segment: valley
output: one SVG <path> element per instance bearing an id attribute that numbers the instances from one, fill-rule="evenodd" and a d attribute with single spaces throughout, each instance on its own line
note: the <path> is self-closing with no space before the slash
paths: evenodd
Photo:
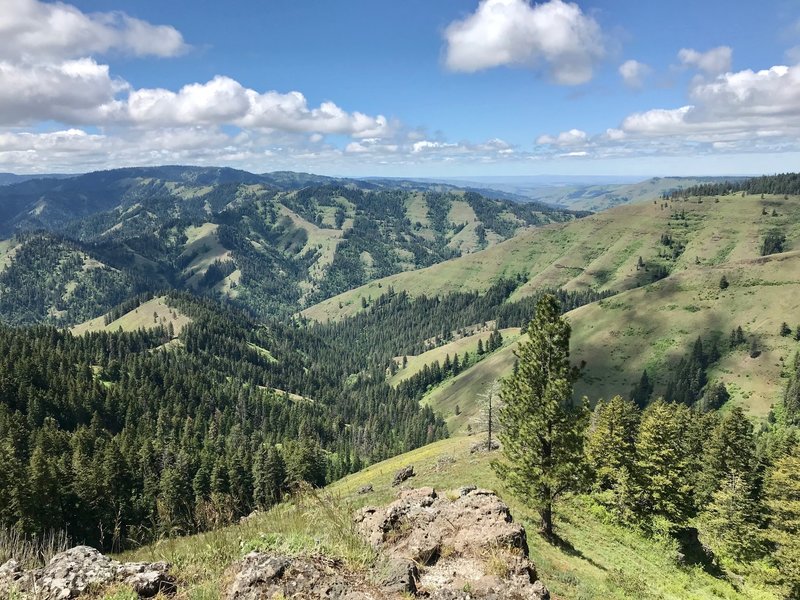
<path id="1" fill-rule="evenodd" d="M 588 215 L 482 197 L 468 190 L 388 189 L 376 184 L 318 182 L 283 175 L 273 184 L 248 178 L 259 176 L 169 168 L 165 171 L 91 174 L 90 181 L 53 180 L 47 193 L 66 202 L 71 186 L 107 198 L 102 189 L 116 190 L 116 206 L 48 225 L 48 204 L 34 203 L 39 225 L 29 228 L 25 216 L 1 247 L 0 296 L 2 363 L 0 367 L 0 452 L 11 468 L 0 482 L 0 518 L 21 523 L 31 532 L 57 527 L 72 513 L 68 536 L 110 551 L 178 562 L 178 579 L 191 590 L 217 598 L 221 564 L 196 549 L 211 542 L 229 563 L 237 554 L 232 539 L 252 529 L 219 529 L 252 512 L 287 515 L 302 497 L 292 485 L 329 486 L 324 493 L 348 499 L 330 519 L 350 519 L 351 506 L 391 500 L 388 477 L 403 465 L 414 463 L 417 484 L 449 489 L 471 482 L 500 491 L 530 532 L 536 531 L 535 514 L 491 467 L 488 453 L 474 450 L 490 419 L 496 432 L 503 402 L 500 395 L 489 418 L 486 392 L 515 375 L 540 304 L 551 296 L 570 328 L 569 362 L 578 370 L 571 388 L 572 403 L 598 415 L 615 395 L 636 399 L 643 424 L 653 411 L 666 410 L 692 441 L 703 427 L 718 428 L 720 420 L 742 418 L 758 429 L 766 461 L 800 413 L 786 398 L 795 379 L 800 300 L 800 193 L 763 192 L 747 181 L 716 188 L 696 187 Z M 556 520 L 561 546 L 529 533 L 532 557 L 550 590 L 565 597 L 740 597 L 774 598 L 775 585 L 761 585 L 752 570 L 739 587 L 699 566 L 691 577 L 670 558 L 677 529 L 660 539 L 645 516 L 630 530 L 600 493 L 586 488 L 557 506 Z M 272 551 L 322 535 L 303 516 L 290 517 L 292 530 L 276 530 L 260 515 L 255 518 Z M 341 531 L 328 539 L 327 553 L 351 561 L 353 548 Z M 118 527 L 110 542 L 103 532 Z M 367 499 L 356 492 L 369 484 Z"/>

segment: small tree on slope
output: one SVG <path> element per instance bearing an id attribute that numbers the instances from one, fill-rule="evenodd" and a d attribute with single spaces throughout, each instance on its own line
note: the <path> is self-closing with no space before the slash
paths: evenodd
<path id="1" fill-rule="evenodd" d="M 537 304 L 535 316 L 528 329 L 529 340 L 521 344 L 517 352 L 518 364 L 513 375 L 503 382 L 501 396 L 504 404 L 500 414 L 501 431 L 499 436 L 503 446 L 504 461 L 497 461 L 492 465 L 510 489 L 538 511 L 540 516 L 542 533 L 551 538 L 553 533 L 553 505 L 563 493 L 579 488 L 586 470 L 583 455 L 583 433 L 587 413 L 584 408 L 572 406 L 572 386 L 576 373 L 569 363 L 570 325 L 561 317 L 557 299 L 547 294 Z"/>

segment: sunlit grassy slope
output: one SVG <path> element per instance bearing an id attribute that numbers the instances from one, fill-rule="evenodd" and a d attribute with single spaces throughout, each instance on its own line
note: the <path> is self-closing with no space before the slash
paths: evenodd
<path id="1" fill-rule="evenodd" d="M 665 390 L 669 369 L 688 352 L 697 337 L 719 340 L 723 358 L 709 374 L 711 379 L 724 381 L 735 403 L 745 406 L 754 417 L 764 417 L 783 391 L 783 367 L 800 347 L 791 337 L 779 336 L 780 323 L 786 321 L 793 330 L 800 325 L 800 250 L 794 251 L 800 231 L 800 202 L 798 197 L 737 195 L 672 202 L 665 208 L 661 202 L 624 206 L 570 223 L 531 230 L 493 248 L 423 270 L 404 273 L 368 285 L 311 308 L 306 314 L 334 318 L 360 309 L 362 296 L 376 297 L 389 286 L 415 294 L 443 293 L 459 289 L 484 289 L 500 276 L 523 272 L 531 279 L 513 295 L 515 299 L 543 288 L 560 286 L 569 289 L 593 288 L 620 291 L 616 296 L 581 308 L 567 315 L 573 327 L 572 354 L 574 363 L 587 362 L 581 379 L 576 385 L 576 396 L 586 395 L 591 400 L 629 392 L 645 368 L 656 381 L 656 396 Z M 477 409 L 476 398 L 494 378 L 508 373 L 513 365 L 512 348 L 506 348 L 430 392 L 424 400 L 442 413 L 456 431 L 467 425 Z M 667 248 L 659 242 L 665 232 L 686 245 L 683 253 L 672 265 L 672 275 L 659 282 L 636 288 L 646 271 L 636 268 L 640 255 L 647 264 Z M 727 342 L 730 331 L 741 325 L 749 341 L 755 337 L 762 355 L 750 359 L 748 346 L 728 353 Z M 774 229 L 787 236 L 787 253 L 760 258 L 763 236 Z M 719 282 L 724 274 L 731 283 L 728 289 L 720 291 Z M 463 414 L 454 415 L 457 404 Z"/>
<path id="2" fill-rule="evenodd" d="M 751 599 L 765 600 L 775 598 L 767 592 L 745 584 L 736 590 L 729 582 L 714 577 L 696 567 L 679 567 L 670 549 L 631 531 L 603 522 L 585 499 L 573 498 L 557 506 L 556 530 L 562 541 L 560 545 L 550 545 L 539 537 L 534 513 L 506 490 L 491 470 L 489 462 L 494 456 L 469 451 L 476 437 L 455 437 L 413 451 L 375 465 L 335 483 L 316 498 L 308 496 L 304 501 L 282 505 L 243 524 L 200 535 L 164 541 L 125 555 L 126 560 L 168 560 L 182 581 L 178 600 L 217 600 L 230 578 L 229 564 L 253 548 L 295 554 L 323 554 L 344 559 L 350 568 L 359 569 L 369 576 L 370 551 L 355 537 L 348 525 L 351 513 L 362 505 L 383 505 L 395 498 L 396 488 L 391 487 L 392 474 L 405 465 L 413 465 L 417 475 L 407 483 L 415 487 L 430 485 L 444 493 L 471 484 L 496 490 L 510 505 L 514 518 L 527 528 L 531 557 L 554 598 L 567 600 L 588 599 L 738 600 Z M 360 487 L 372 484 L 373 490 L 366 494 L 357 494 Z"/>
<path id="3" fill-rule="evenodd" d="M 190 318 L 166 304 L 164 297 L 158 297 L 143 303 L 139 306 L 106 325 L 103 316 L 82 323 L 71 328 L 71 332 L 76 335 L 81 335 L 88 332 L 102 331 L 113 332 L 120 330 L 128 332 L 137 330 L 142 328 L 149 329 L 160 326 L 166 326 L 171 322 L 177 337 L 185 326 L 191 322 Z"/>
<path id="4" fill-rule="evenodd" d="M 377 298 L 390 286 L 398 291 L 405 290 L 412 295 L 444 293 L 461 290 L 485 290 L 500 277 L 521 274 L 530 279 L 517 293 L 516 298 L 543 287 L 588 288 L 622 290 L 636 287 L 645 274 L 636 268 L 639 256 L 647 263 L 664 250 L 659 241 L 663 233 L 670 233 L 686 243 L 686 250 L 677 262 L 674 271 L 757 258 L 762 238 L 767 231 L 776 228 L 786 231 L 790 249 L 800 232 L 800 202 L 797 197 L 769 196 L 765 198 L 735 195 L 671 202 L 665 208 L 659 200 L 622 206 L 575 221 L 526 230 L 515 237 L 490 248 L 424 269 L 401 273 L 372 282 L 306 309 L 303 314 L 317 320 L 336 319 L 361 310 L 361 299 Z M 675 219 L 683 212 L 687 219 Z"/>
<path id="5" fill-rule="evenodd" d="M 477 351 L 479 341 L 486 344 L 493 331 L 488 327 L 483 331 L 463 337 L 434 348 L 418 355 L 406 355 L 407 365 L 403 369 L 402 364 L 403 357 L 396 357 L 395 361 L 400 367 L 396 374 L 389 378 L 389 383 L 395 385 L 421 371 L 425 365 L 430 365 L 437 361 L 442 365 L 448 356 L 452 359 L 457 353 L 461 359 L 467 351 L 474 356 Z M 519 335 L 519 328 L 507 328 L 499 330 L 505 343 L 515 340 Z"/>
<path id="6" fill-rule="evenodd" d="M 800 345 L 793 337 L 779 335 L 780 325 L 786 321 L 793 330 L 800 325 L 800 252 L 792 252 L 718 266 L 706 266 L 681 272 L 662 281 L 582 307 L 566 315 L 572 325 L 571 356 L 574 364 L 587 363 L 574 389 L 577 397 L 587 396 L 591 402 L 618 394 L 627 395 L 645 368 L 656 382 L 655 396 L 665 391 L 670 369 L 688 352 L 698 336 L 707 340 L 718 339 L 723 359 L 709 372 L 709 380 L 722 380 L 731 394 L 731 405 L 740 404 L 754 417 L 765 418 L 773 404 L 779 401 L 786 381 L 782 376 Z M 494 379 L 507 375 L 513 369 L 515 344 L 502 349 L 431 391 L 424 400 L 445 417 L 452 430 L 460 430 L 473 421 L 478 409 L 478 397 Z M 730 330 L 742 326 L 748 341 L 755 338 L 761 355 L 751 359 L 749 343 L 731 352 L 727 347 Z M 720 290 L 719 281 L 724 273 L 731 285 L 725 290 Z M 455 415 L 456 404 L 462 413 Z"/>

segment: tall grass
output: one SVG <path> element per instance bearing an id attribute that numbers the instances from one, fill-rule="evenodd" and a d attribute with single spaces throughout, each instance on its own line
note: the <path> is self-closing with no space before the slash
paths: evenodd
<path id="1" fill-rule="evenodd" d="M 39 535 L 27 535 L 14 528 L 0 527 L 0 565 L 13 558 L 25 569 L 30 569 L 40 567 L 48 563 L 53 556 L 73 546 L 69 537 L 63 530 L 52 530 Z"/>

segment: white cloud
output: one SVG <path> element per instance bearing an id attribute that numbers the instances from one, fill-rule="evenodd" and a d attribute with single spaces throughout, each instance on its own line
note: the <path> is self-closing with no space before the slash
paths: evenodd
<path id="1" fill-rule="evenodd" d="M 500 66 L 544 67 L 554 82 L 565 85 L 583 84 L 592 78 L 595 65 L 606 55 L 600 25 L 592 17 L 585 15 L 577 4 L 555 0 L 533 5 L 526 0 L 481 0 L 476 11 L 464 19 L 450 23 L 444 34 L 447 43 L 445 63 L 448 68 L 455 71 L 473 72 Z"/>
<path id="2" fill-rule="evenodd" d="M 3 0 L 0 22 L 0 58 L 27 61 L 60 60 L 87 56 L 114 50 L 139 56 L 173 56 L 184 52 L 187 47 L 180 32 L 171 26 L 151 24 L 119 12 L 85 14 L 72 5 L 59 2 L 42 2 L 38 0 Z"/>
<path id="3" fill-rule="evenodd" d="M 115 95 L 127 86 L 123 83 L 110 77 L 108 66 L 97 64 L 93 59 L 82 59 L 49 65 L 23 66 L 4 61 L 0 62 L 0 125 L 19 125 L 42 120 L 54 120 L 77 124 L 93 122 L 114 110 Z"/>
<path id="4" fill-rule="evenodd" d="M 645 78 L 652 70 L 649 66 L 636 60 L 630 59 L 621 64 L 618 71 L 624 82 L 628 87 L 634 88 L 638 88 L 642 87 Z"/>
<path id="5" fill-rule="evenodd" d="M 745 70 L 720 74 L 712 79 L 694 78 L 688 91 L 689 104 L 676 108 L 657 108 L 631 114 L 625 118 L 618 128 L 610 128 L 597 136 L 589 136 L 578 130 L 567 131 L 555 136 L 541 136 L 536 142 L 556 147 L 583 145 L 594 157 L 631 156 L 645 153 L 653 155 L 694 155 L 707 153 L 800 151 L 800 66 L 778 66 L 759 71 Z"/>
<path id="6" fill-rule="evenodd" d="M 412 153 L 418 153 L 433 150 L 448 148 L 455 148 L 459 145 L 455 143 L 447 143 L 435 141 L 423 140 L 412 143 Z"/>
<path id="7" fill-rule="evenodd" d="M 546 134 L 538 137 L 536 143 L 540 145 L 553 145 L 561 147 L 584 145 L 588 139 L 588 134 L 584 131 L 577 129 L 573 129 L 560 133 L 555 137 Z"/>
<path id="8" fill-rule="evenodd" d="M 704 52 L 699 52 L 693 49 L 681 49 L 677 55 L 682 64 L 696 68 L 704 72 L 709 75 L 716 75 L 730 71 L 732 62 L 732 49 L 727 46 L 720 46 Z"/>

